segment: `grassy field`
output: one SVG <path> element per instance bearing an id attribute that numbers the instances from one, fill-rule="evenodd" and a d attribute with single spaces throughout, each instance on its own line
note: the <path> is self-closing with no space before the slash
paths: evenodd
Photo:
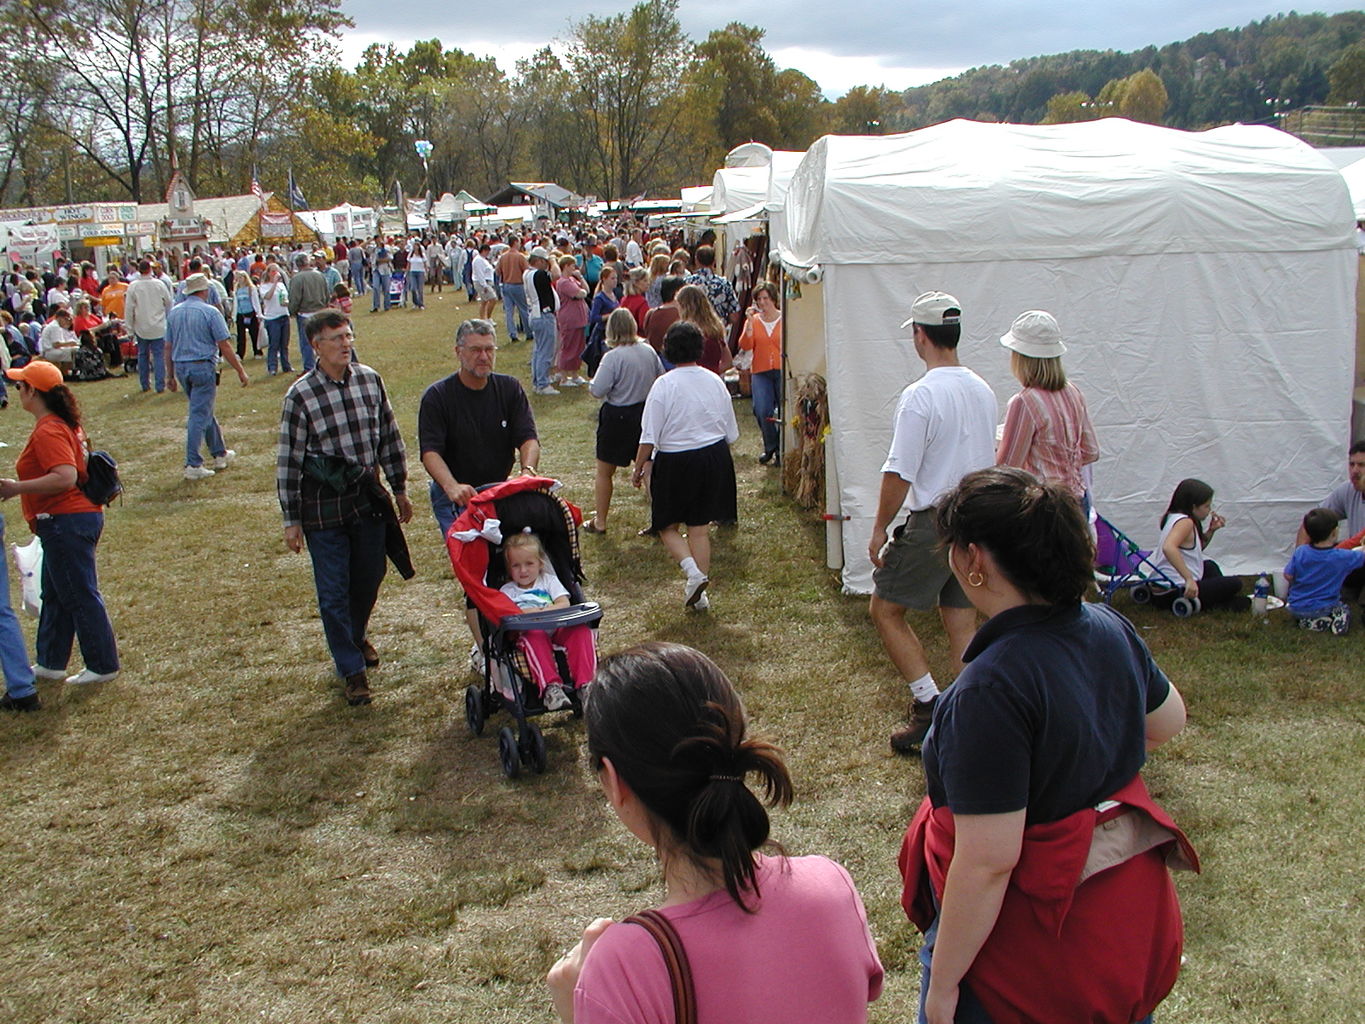
<path id="1" fill-rule="evenodd" d="M 129 496 L 108 514 L 99 565 L 125 668 L 117 682 L 84 690 L 42 683 L 43 712 L 0 719 L 5 799 L 0 874 L 10 895 L 0 903 L 0 1019 L 10 1024 L 113 1021 L 548 1022 L 542 975 L 594 915 L 620 916 L 660 898 L 658 877 L 648 852 L 615 824 L 582 764 L 582 724 L 561 716 L 546 728 L 550 771 L 508 783 L 499 772 L 494 735 L 470 738 L 462 722 L 468 646 L 459 594 L 424 496 L 425 478 L 410 451 L 416 518 L 408 533 L 419 576 L 387 579 L 371 634 L 385 661 L 372 676 L 375 704 L 354 710 L 343 703 L 324 645 L 306 556 L 286 552 L 273 485 L 274 433 L 286 377 L 267 378 L 258 359 L 251 387 L 220 390 L 219 415 L 237 464 L 208 481 L 182 481 L 185 402 L 180 395 L 141 396 L 134 377 L 77 386 L 93 440 L 119 457 Z M 1187 622 L 1125 604 L 1191 708 L 1188 730 L 1152 758 L 1146 777 L 1203 854 L 1205 874 L 1179 878 L 1187 918 L 1187 968 L 1161 1019 L 1194 1023 L 1356 1021 L 1365 1002 L 1365 865 L 1357 841 L 1365 731 L 1360 628 L 1342 640 L 1218 613 Z M 824 852 L 848 865 L 863 894 L 888 978 L 874 1021 L 912 1020 L 918 938 L 900 911 L 895 858 L 906 821 L 924 791 L 919 763 L 892 756 L 885 742 L 906 701 L 865 615 L 865 600 L 845 597 L 823 563 L 823 527 L 783 499 L 775 472 L 756 464 L 757 432 L 745 402 L 738 406 L 741 527 L 717 535 L 710 615 L 684 613 L 680 575 L 655 542 L 634 536 L 646 515 L 639 493 L 619 487 L 609 535 L 583 538 L 589 594 L 604 604 L 603 651 L 651 637 L 689 642 L 712 655 L 740 685 L 756 729 L 787 749 L 799 796 L 773 829 L 792 852 Z M 383 372 L 411 445 L 421 389 L 453 368 L 453 327 L 468 311 L 449 290 L 424 312 L 357 313 L 360 355 Z M 567 498 L 590 509 L 595 402 L 580 391 L 533 400 L 545 449 L 542 470 L 565 481 Z M 0 474 L 8 475 L 33 421 L 14 404 L 0 415 Z M 916 617 L 939 674 L 945 673 L 943 638 L 933 617 Z M 528 342 L 502 348 L 498 369 L 527 378 Z M 28 539 L 16 503 L 9 504 L 8 541 Z"/>

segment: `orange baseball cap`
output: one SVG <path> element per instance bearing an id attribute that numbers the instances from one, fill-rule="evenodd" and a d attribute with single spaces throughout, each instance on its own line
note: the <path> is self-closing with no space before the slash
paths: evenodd
<path id="1" fill-rule="evenodd" d="M 34 360 L 20 368 L 11 368 L 5 371 L 7 378 L 18 381 L 22 380 L 37 390 L 46 392 L 65 382 L 62 371 L 52 363 L 44 360 Z"/>

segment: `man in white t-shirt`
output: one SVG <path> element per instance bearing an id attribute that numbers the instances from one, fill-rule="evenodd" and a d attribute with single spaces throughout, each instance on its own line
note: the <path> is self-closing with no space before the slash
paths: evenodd
<path id="1" fill-rule="evenodd" d="M 957 359 L 961 312 L 957 299 L 942 292 L 928 292 L 915 299 L 911 317 L 900 326 L 911 328 L 916 352 L 929 369 L 923 376 L 905 388 L 897 405 L 892 443 L 883 468 L 878 506 L 868 551 L 876 572 L 869 613 L 889 656 L 912 690 L 910 724 L 892 734 L 891 745 L 899 754 L 916 752 L 931 722 L 938 693 L 922 644 L 905 619 L 906 608 L 925 610 L 937 606 L 946 631 L 956 669 L 975 628 L 975 611 L 950 570 L 935 527 L 936 505 L 968 473 L 994 464 L 994 435 L 998 409 L 992 388 Z M 911 513 L 888 541 L 888 529 L 908 501 Z"/>

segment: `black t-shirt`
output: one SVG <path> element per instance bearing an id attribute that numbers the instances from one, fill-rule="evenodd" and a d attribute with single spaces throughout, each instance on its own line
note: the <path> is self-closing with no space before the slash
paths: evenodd
<path id="1" fill-rule="evenodd" d="M 981 627 L 966 652 L 967 667 L 939 699 L 922 751 L 928 792 L 934 807 L 947 805 L 954 814 L 1007 813 L 1027 808 L 1026 824 L 1053 822 L 1101 801 L 1130 781 L 1145 763 L 1145 716 L 1165 702 L 1171 686 L 1129 621 L 1102 603 L 1069 607 L 1022 606 L 1000 613 Z"/>
<path id="2" fill-rule="evenodd" d="M 438 453 L 458 482 L 478 486 L 508 479 L 517 449 L 528 440 L 537 438 L 536 426 L 528 399 L 519 380 L 509 375 L 493 373 L 482 390 L 471 390 L 462 383 L 457 373 L 432 384 L 423 395 L 419 408 L 418 431 L 420 451 Z"/>

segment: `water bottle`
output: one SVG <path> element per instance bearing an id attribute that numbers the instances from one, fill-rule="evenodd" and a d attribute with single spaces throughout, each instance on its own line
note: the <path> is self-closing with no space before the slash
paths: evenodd
<path id="1" fill-rule="evenodd" d="M 1252 611 L 1255 616 L 1264 617 L 1267 613 L 1267 601 L 1270 591 L 1270 582 L 1267 574 L 1263 572 L 1258 578 L 1254 586 L 1252 597 Z"/>

